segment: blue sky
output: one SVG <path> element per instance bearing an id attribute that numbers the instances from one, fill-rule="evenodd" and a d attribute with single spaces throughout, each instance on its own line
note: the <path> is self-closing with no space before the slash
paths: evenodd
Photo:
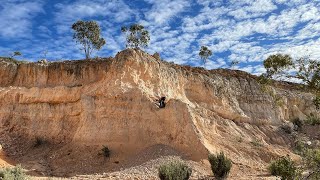
<path id="1" fill-rule="evenodd" d="M 92 56 L 112 57 L 119 51 L 125 48 L 125 38 L 120 30 L 121 26 L 136 23 L 142 24 L 150 32 L 151 40 L 149 47 L 144 50 L 150 53 L 159 52 L 162 58 L 180 64 L 187 64 L 195 66 L 202 66 L 198 54 L 201 46 L 206 45 L 212 50 L 214 55 L 210 59 L 205 68 L 228 68 L 231 61 L 235 60 L 241 63 L 234 68 L 247 71 L 254 74 L 258 74 L 264 71 L 261 63 L 268 55 L 276 53 L 287 53 L 295 57 L 310 55 L 313 58 L 320 59 L 320 0 L 176 0 L 62 0 L 1 0 L 0 9 L 0 56 L 7 56 L 13 51 L 20 51 L 24 55 L 17 59 L 26 59 L 36 61 L 44 57 L 43 52 L 47 51 L 47 59 L 51 60 L 72 59 L 84 59 L 84 54 L 73 40 L 71 25 L 78 20 L 95 20 L 101 25 L 102 35 L 106 40 L 106 45 Z"/>

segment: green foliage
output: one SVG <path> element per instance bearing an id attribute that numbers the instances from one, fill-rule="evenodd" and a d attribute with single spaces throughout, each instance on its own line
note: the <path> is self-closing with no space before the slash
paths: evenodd
<path id="1" fill-rule="evenodd" d="M 297 140 L 294 145 L 294 152 L 300 155 L 303 155 L 306 149 L 305 144 L 305 143 L 300 140 Z"/>
<path id="2" fill-rule="evenodd" d="M 105 42 L 104 38 L 100 37 L 100 28 L 96 21 L 82 21 L 80 20 L 78 21 L 72 25 L 72 29 L 75 31 L 73 36 L 73 40 L 74 38 L 78 44 L 79 43 L 83 46 L 82 50 L 84 50 L 86 58 L 87 59 L 89 59 L 91 54 L 94 49 L 99 51 L 104 44 L 105 46 Z"/>
<path id="3" fill-rule="evenodd" d="M 310 150 L 306 150 L 304 157 L 304 160 L 306 168 L 310 171 L 309 175 L 308 175 L 307 179 L 314 180 L 319 180 L 320 178 L 320 149 L 313 150 L 309 149 Z"/>
<path id="4" fill-rule="evenodd" d="M 210 154 L 208 155 L 208 159 L 211 165 L 211 169 L 214 175 L 217 179 L 223 179 L 227 177 L 229 173 L 232 166 L 231 160 L 225 156 L 223 152 L 218 153 L 220 154 L 216 154 L 218 155 Z"/>
<path id="5" fill-rule="evenodd" d="M 207 47 L 205 46 L 201 46 L 201 48 L 199 54 L 199 55 L 202 60 L 204 65 L 206 64 L 208 58 L 212 55 L 212 51 Z"/>
<path id="6" fill-rule="evenodd" d="M 311 113 L 311 114 L 307 116 L 306 123 L 310 125 L 320 125 L 320 118 L 316 116 Z"/>
<path id="7" fill-rule="evenodd" d="M 258 82 L 263 85 L 267 85 L 272 83 L 270 82 L 272 82 L 270 78 L 268 78 L 266 74 L 263 74 L 258 77 Z"/>
<path id="8" fill-rule="evenodd" d="M 275 74 L 280 72 L 289 67 L 293 65 L 292 58 L 288 55 L 276 54 L 268 57 L 263 63 L 265 68 L 266 68 L 268 77 L 270 77 Z"/>
<path id="9" fill-rule="evenodd" d="M 28 179 L 26 174 L 24 173 L 22 168 L 21 165 L 18 165 L 12 168 L 8 168 L 2 169 L 0 171 L 0 179 L 7 180 L 26 180 Z"/>
<path id="10" fill-rule="evenodd" d="M 289 78 L 293 78 L 301 80 L 305 84 L 306 84 L 309 89 L 314 91 L 317 96 L 313 102 L 318 110 L 320 107 L 320 98 L 318 97 L 320 92 L 320 62 L 316 60 L 313 60 L 308 57 L 304 57 L 294 60 L 288 55 L 279 54 L 275 54 L 268 57 L 263 63 L 265 68 L 266 68 L 267 72 L 260 77 L 265 77 L 269 79 L 275 75 L 279 75 L 283 77 Z"/>
<path id="11" fill-rule="evenodd" d="M 298 175 L 297 169 L 293 162 L 289 156 L 285 156 L 287 157 L 281 157 L 278 159 L 272 162 L 269 167 L 269 171 L 272 175 L 280 177 L 283 180 L 294 180 Z"/>
<path id="12" fill-rule="evenodd" d="M 315 97 L 313 101 L 313 102 L 317 109 L 320 109 L 320 95 L 319 95 Z"/>
<path id="13" fill-rule="evenodd" d="M 121 32 L 126 33 L 126 40 L 127 42 L 126 47 L 133 48 L 147 47 L 149 43 L 150 39 L 149 31 L 145 30 L 144 26 L 143 26 L 139 24 L 133 24 L 129 27 L 124 26 L 121 28 Z"/>
<path id="14" fill-rule="evenodd" d="M 109 148 L 107 147 L 109 146 L 103 146 L 103 148 L 101 150 L 104 156 L 108 158 L 110 157 L 111 152 Z"/>
<path id="15" fill-rule="evenodd" d="M 159 170 L 159 178 L 162 180 L 188 180 L 192 173 L 192 169 L 190 168 L 185 164 L 181 162 L 177 161 L 174 161 L 169 163 L 161 165 L 158 170 Z"/>
<path id="16" fill-rule="evenodd" d="M 298 69 L 298 70 L 295 76 L 294 77 L 301 80 L 306 83 L 309 87 L 309 88 L 314 89 L 318 91 L 320 90 L 320 62 L 313 60 L 310 59 L 306 57 L 302 58 L 301 58 L 296 61 L 295 64 Z"/>

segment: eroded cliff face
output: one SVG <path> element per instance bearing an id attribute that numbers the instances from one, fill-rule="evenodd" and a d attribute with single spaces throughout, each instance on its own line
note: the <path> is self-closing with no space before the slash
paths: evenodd
<path id="1" fill-rule="evenodd" d="M 172 147 L 194 160 L 206 159 L 208 152 L 225 151 L 232 159 L 235 164 L 241 164 L 257 169 L 264 168 L 265 164 L 274 156 L 289 153 L 288 146 L 288 137 L 278 130 L 277 126 L 296 117 L 303 117 L 310 113 L 317 113 L 312 101 L 313 94 L 285 88 L 272 88 L 267 92 L 250 74 L 242 73 L 228 76 L 228 71 L 208 71 L 198 68 L 185 67 L 163 62 L 141 51 L 128 49 L 117 54 L 115 58 L 91 61 L 74 61 L 44 64 L 31 63 L 18 65 L 13 63 L 0 62 L 0 124 L 2 137 L 1 142 L 5 148 L 10 149 L 10 143 L 6 142 L 4 137 L 19 137 L 29 144 L 38 137 L 44 138 L 51 143 L 59 145 L 60 155 L 54 156 L 48 160 L 52 171 L 58 170 L 63 171 L 55 163 L 62 161 L 65 165 L 69 162 L 63 151 L 69 151 L 67 147 L 82 148 L 94 147 L 98 149 L 103 145 L 108 145 L 116 155 L 118 159 L 123 159 L 146 148 L 156 144 L 164 144 Z M 168 100 L 166 108 L 159 109 L 154 101 L 164 95 Z M 252 141 L 259 141 L 264 147 L 249 147 Z"/>

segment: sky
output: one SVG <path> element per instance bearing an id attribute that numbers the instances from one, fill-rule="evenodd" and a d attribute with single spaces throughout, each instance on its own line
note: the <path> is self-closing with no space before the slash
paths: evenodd
<path id="1" fill-rule="evenodd" d="M 272 54 L 279 53 L 285 53 L 297 58 L 303 56 L 309 56 L 314 59 L 320 59 L 320 0 L 175 0 L 32 0 L 1 0 L 0 7 L 0 56 L 8 56 L 14 51 L 20 51 L 23 55 L 16 59 L 34 61 L 45 58 L 51 61 L 71 59 L 84 59 L 84 53 L 72 38 L 73 32 L 71 28 L 72 24 L 79 20 L 92 20 L 97 21 L 101 28 L 101 34 L 106 40 L 105 46 L 99 51 L 94 52 L 92 56 L 109 57 L 126 48 L 125 36 L 120 30 L 122 26 L 129 26 L 134 23 L 138 23 L 142 25 L 149 31 L 151 39 L 148 47 L 143 50 L 151 54 L 156 52 L 160 53 L 162 59 L 179 64 L 195 66 L 203 66 L 198 54 L 201 46 L 208 46 L 214 54 L 207 60 L 206 69 L 229 68 L 232 61 L 236 61 L 240 63 L 232 68 L 255 74 L 259 74 L 264 72 L 262 61 Z"/>

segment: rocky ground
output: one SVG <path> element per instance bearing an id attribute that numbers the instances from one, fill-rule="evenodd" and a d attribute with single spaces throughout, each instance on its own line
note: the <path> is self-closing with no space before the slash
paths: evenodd
<path id="1" fill-rule="evenodd" d="M 191 179 L 199 179 L 208 180 L 215 179 L 212 175 L 209 162 L 205 160 L 198 162 L 186 159 L 185 155 L 179 152 L 168 146 L 162 145 L 156 145 L 146 149 L 132 157 L 121 163 L 117 162 L 113 162 L 109 160 L 106 160 L 107 163 L 119 163 L 118 169 L 114 169 L 114 171 L 108 171 L 100 173 L 88 174 L 81 174 L 65 177 L 49 177 L 40 172 L 33 169 L 27 168 L 30 167 L 41 167 L 41 163 L 35 165 L 33 160 L 29 158 L 29 162 L 25 161 L 23 167 L 26 167 L 27 174 L 31 174 L 30 179 L 37 179 L 41 180 L 46 179 L 51 179 L 55 180 L 62 179 L 98 179 L 129 180 L 133 179 L 138 180 L 149 180 L 158 179 L 158 169 L 160 165 L 173 161 L 180 161 L 185 163 L 192 168 L 192 174 Z M 242 164 L 233 164 L 232 170 L 229 179 L 274 179 L 274 177 L 270 177 L 267 172 L 263 168 L 257 175 L 257 170 L 253 170 L 250 168 Z M 8 162 L 15 164 L 15 162 L 7 160 L 11 159 L 2 152 L 1 157 L 1 163 L 2 167 L 6 167 L 10 166 Z M 246 177 L 243 177 L 243 174 L 246 174 Z"/>

